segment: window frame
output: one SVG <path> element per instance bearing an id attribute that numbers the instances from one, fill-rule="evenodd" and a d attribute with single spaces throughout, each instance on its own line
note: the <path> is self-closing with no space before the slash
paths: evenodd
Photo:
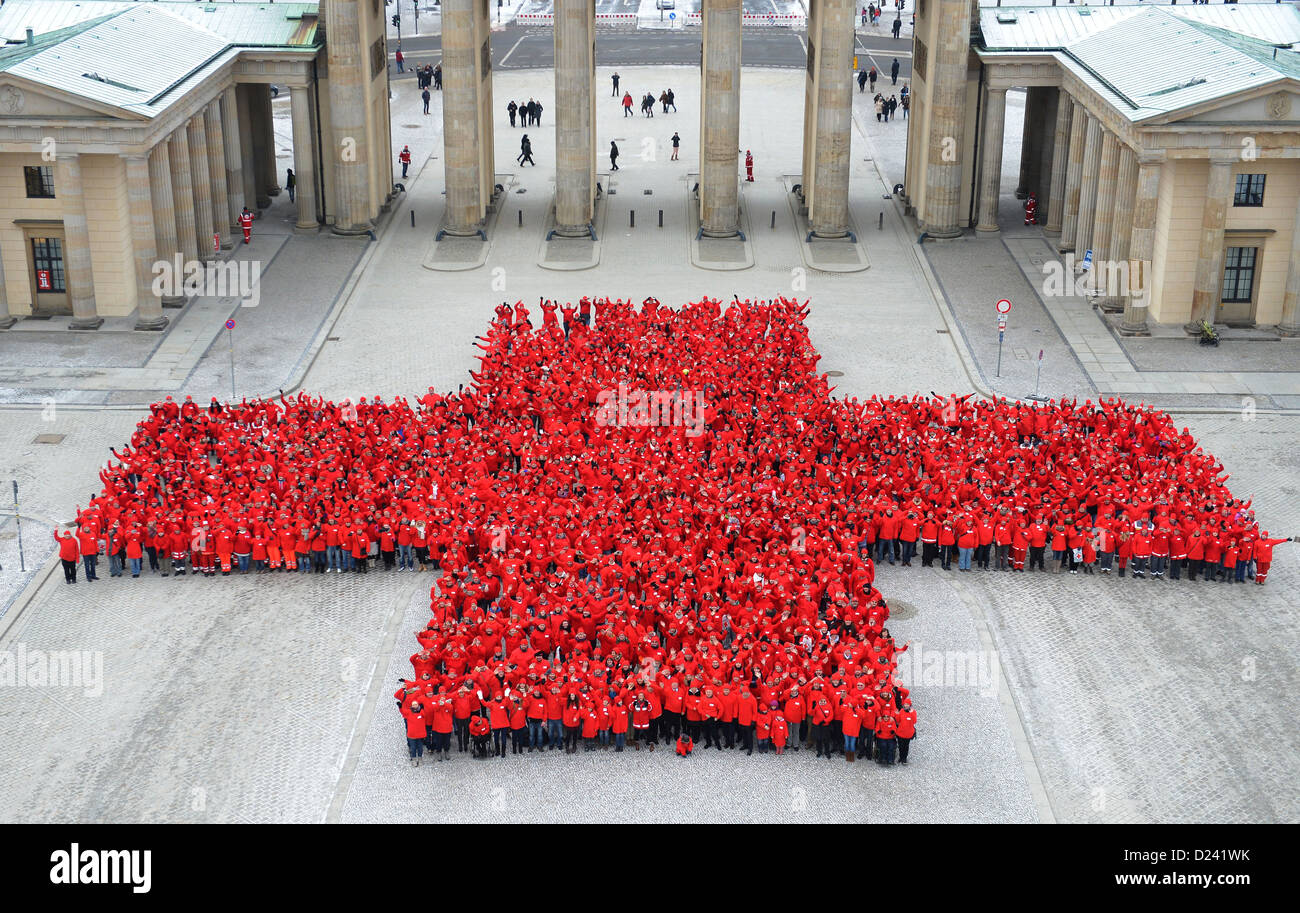
<path id="1" fill-rule="evenodd" d="M 23 167 L 26 195 L 27 199 L 56 199 L 55 181 L 53 167 L 46 165 L 25 165 Z M 42 192 L 38 193 L 32 193 L 34 176 L 39 181 Z"/>
<path id="2" fill-rule="evenodd" d="M 1224 266 L 1219 289 L 1221 304 L 1253 304 L 1256 292 L 1259 269 L 1259 257 L 1261 245 L 1257 244 L 1227 246 L 1224 251 Z M 1234 293 L 1239 295 L 1241 287 L 1240 275 L 1247 270 L 1249 275 L 1248 293 L 1246 297 L 1226 297 L 1229 272 L 1232 272 L 1234 282 L 1233 287 Z M 1230 262 L 1232 251 L 1251 251 L 1249 266 L 1239 263 L 1233 266 Z"/>
<path id="3" fill-rule="evenodd" d="M 1262 207 L 1264 203 L 1266 180 L 1267 175 L 1263 173 L 1244 173 L 1235 174 L 1233 207 L 1251 208 Z M 1256 179 L 1258 179 L 1257 197 L 1253 188 Z"/>
<path id="4" fill-rule="evenodd" d="M 39 294 L 67 294 L 65 247 L 65 238 L 43 236 L 31 236 L 30 240 L 32 257 L 32 280 L 36 283 L 38 270 L 49 269 L 51 281 L 51 289 L 40 290 L 38 285 L 34 285 Z"/>

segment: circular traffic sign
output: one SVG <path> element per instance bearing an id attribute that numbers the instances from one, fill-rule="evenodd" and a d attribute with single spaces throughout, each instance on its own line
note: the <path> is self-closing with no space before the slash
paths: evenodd
<path id="1" fill-rule="evenodd" d="M 669 15 L 669 19 L 671 20 L 675 20 L 676 16 L 676 12 L 670 12 Z"/>
<path id="2" fill-rule="evenodd" d="M 996 305 L 997 313 L 1004 314 L 1009 312 L 1012 306 L 1010 301 L 1004 298 L 999 300 Z"/>
<path id="3" fill-rule="evenodd" d="M 225 326 L 228 330 L 232 330 L 236 327 L 236 323 L 234 319 L 228 319 L 225 324 Z"/>

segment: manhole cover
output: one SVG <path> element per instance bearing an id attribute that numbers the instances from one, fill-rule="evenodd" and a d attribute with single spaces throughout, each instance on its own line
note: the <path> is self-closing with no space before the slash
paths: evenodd
<path id="1" fill-rule="evenodd" d="M 651 189 L 644 189 L 643 191 L 643 195 L 653 195 L 653 190 Z"/>
<path id="2" fill-rule="evenodd" d="M 59 444 L 64 440 L 65 435 L 61 434 L 38 434 L 32 443 L 43 444 Z"/>
<path id="3" fill-rule="evenodd" d="M 949 330 L 945 328 L 945 329 L 936 329 L 937 334 L 945 335 L 949 334 Z"/>
<path id="4" fill-rule="evenodd" d="M 826 372 L 828 377 L 840 377 L 844 376 L 844 372 L 836 370 Z"/>
<path id="5" fill-rule="evenodd" d="M 902 600 L 890 599 L 886 601 L 890 611 L 890 621 L 903 620 L 915 617 L 917 614 L 917 609 L 914 604 Z"/>
<path id="6" fill-rule="evenodd" d="M 401 127 L 408 129 L 420 129 L 421 125 L 417 124 L 402 124 Z"/>

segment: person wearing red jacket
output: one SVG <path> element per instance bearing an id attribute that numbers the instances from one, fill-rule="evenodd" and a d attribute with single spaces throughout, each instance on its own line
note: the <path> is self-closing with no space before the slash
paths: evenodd
<path id="1" fill-rule="evenodd" d="M 79 528 L 76 534 L 77 545 L 83 562 L 87 581 L 94 581 L 99 579 L 96 573 L 98 550 L 98 540 L 94 529 Z M 161 576 L 167 576 L 166 572 Z"/>
<path id="2" fill-rule="evenodd" d="M 878 714 L 874 733 L 879 763 L 886 766 L 894 764 L 895 757 L 895 722 L 892 712 L 892 707 Z"/>
<path id="3" fill-rule="evenodd" d="M 454 727 L 454 699 L 450 694 L 442 693 L 431 698 L 426 716 L 431 715 L 429 730 L 432 751 L 437 754 L 440 762 L 450 758 L 451 733 Z"/>
<path id="4" fill-rule="evenodd" d="M 408 748 L 412 767 L 418 767 L 422 758 L 428 728 L 422 703 L 416 700 L 404 704 L 400 711 L 405 720 Z"/>
<path id="5" fill-rule="evenodd" d="M 862 721 L 861 709 L 852 699 L 842 705 L 840 711 L 841 726 L 844 739 L 844 747 L 846 762 L 855 763 L 858 738 L 861 731 Z"/>
<path id="6" fill-rule="evenodd" d="M 491 727 L 488 719 L 483 715 L 484 710 L 472 717 L 469 724 L 469 733 L 472 740 L 472 754 L 474 758 L 486 759 L 489 755 L 489 743 Z"/>
<path id="7" fill-rule="evenodd" d="M 1285 542 L 1294 541 L 1294 537 L 1280 538 L 1269 538 L 1269 533 L 1265 530 L 1254 544 L 1253 549 L 1253 559 L 1256 563 L 1256 584 L 1261 586 L 1265 584 L 1272 560 L 1273 548 Z"/>
<path id="8" fill-rule="evenodd" d="M 61 536 L 57 528 L 54 532 L 54 539 L 58 543 L 60 559 L 65 576 L 65 583 L 74 585 L 77 581 L 77 562 L 79 555 L 77 539 L 70 531 Z"/>
<path id="9" fill-rule="evenodd" d="M 629 708 L 624 704 L 616 704 L 611 709 L 611 730 L 616 753 L 624 750 L 628 731 L 630 726 L 630 717 Z"/>
<path id="10" fill-rule="evenodd" d="M 816 757 L 820 758 L 824 756 L 829 760 L 832 756 L 831 749 L 829 742 L 830 724 L 834 716 L 833 711 L 826 697 L 822 696 L 818 698 L 810 710 L 810 718 L 813 740 L 816 746 Z"/>
<path id="11" fill-rule="evenodd" d="M 631 704 L 630 709 L 631 723 L 635 748 L 638 752 L 643 741 L 647 744 L 648 749 L 653 751 L 656 741 L 649 738 L 651 706 L 644 692 L 638 691 Z"/>
<path id="12" fill-rule="evenodd" d="M 899 762 L 905 766 L 908 762 L 910 742 L 916 737 L 916 730 L 917 714 L 912 708 L 910 701 L 904 700 L 902 710 L 897 715 L 896 722 L 896 736 Z"/>
<path id="13" fill-rule="evenodd" d="M 791 734 L 789 725 L 783 716 L 779 712 L 772 715 L 771 726 L 771 738 L 777 755 L 783 754 L 785 745 Z"/>

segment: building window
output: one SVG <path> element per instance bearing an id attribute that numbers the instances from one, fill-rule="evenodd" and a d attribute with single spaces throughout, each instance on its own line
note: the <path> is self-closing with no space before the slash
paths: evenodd
<path id="1" fill-rule="evenodd" d="M 1229 247 L 1226 249 L 1221 301 L 1225 303 L 1247 303 L 1252 301 L 1258 249 L 1254 247 Z"/>
<path id="2" fill-rule="evenodd" d="M 33 265 L 38 292 L 65 293 L 66 289 L 62 245 L 62 238 L 32 238 Z"/>
<path id="3" fill-rule="evenodd" d="M 53 168 L 49 166 L 25 166 L 24 171 L 27 198 L 55 198 Z"/>
<path id="4" fill-rule="evenodd" d="M 1234 197 L 1234 206 L 1263 206 L 1265 174 L 1237 174 Z"/>

